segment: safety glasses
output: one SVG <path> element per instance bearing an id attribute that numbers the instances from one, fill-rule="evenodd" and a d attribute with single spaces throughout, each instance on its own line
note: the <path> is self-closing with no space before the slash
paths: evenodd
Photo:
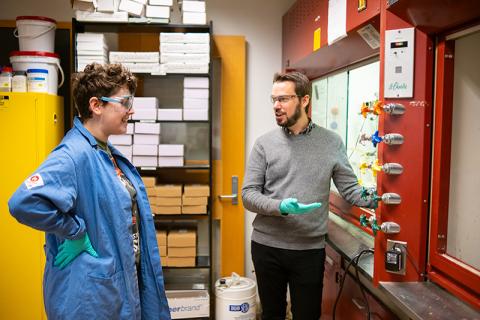
<path id="1" fill-rule="evenodd" d="M 126 108 L 127 112 L 130 111 L 133 105 L 133 101 L 134 97 L 133 95 L 125 95 L 127 96 L 115 97 L 101 97 L 100 100 L 106 102 L 112 102 L 121 104 L 122 106 Z"/>

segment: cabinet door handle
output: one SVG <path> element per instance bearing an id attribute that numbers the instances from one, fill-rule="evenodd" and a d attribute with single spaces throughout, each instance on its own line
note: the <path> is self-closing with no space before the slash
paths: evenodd
<path id="1" fill-rule="evenodd" d="M 219 201 L 231 199 L 231 203 L 234 205 L 238 205 L 238 176 L 232 176 L 232 194 L 228 195 L 218 195 Z"/>
<path id="2" fill-rule="evenodd" d="M 352 298 L 352 301 L 357 308 L 361 310 L 365 309 L 365 307 L 358 299 L 354 298 Z"/>

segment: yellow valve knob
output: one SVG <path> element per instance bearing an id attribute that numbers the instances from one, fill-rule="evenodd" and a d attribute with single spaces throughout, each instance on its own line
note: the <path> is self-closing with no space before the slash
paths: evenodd
<path id="1" fill-rule="evenodd" d="M 366 118 L 367 114 L 371 111 L 370 110 L 367 104 L 364 102 L 361 107 L 361 113 L 364 118 Z"/>
<path id="2" fill-rule="evenodd" d="M 365 162 L 364 162 L 360 164 L 359 168 L 362 174 L 365 174 L 366 169 L 370 168 L 370 166 Z"/>
<path id="3" fill-rule="evenodd" d="M 373 176 L 376 177 L 377 173 L 383 170 L 382 166 L 378 164 L 378 158 L 371 166 Z"/>
<path id="4" fill-rule="evenodd" d="M 378 100 L 374 102 L 373 108 L 373 112 L 374 114 L 379 115 L 382 113 L 383 109 L 383 102 Z"/>

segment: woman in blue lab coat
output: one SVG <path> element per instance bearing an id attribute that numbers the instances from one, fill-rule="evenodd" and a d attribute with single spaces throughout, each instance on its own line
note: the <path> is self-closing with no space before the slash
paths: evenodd
<path id="1" fill-rule="evenodd" d="M 46 263 L 44 277 L 44 295 L 46 312 L 49 319 L 171 319 L 164 288 L 163 275 L 151 212 L 144 185 L 138 173 L 131 163 L 108 142 L 109 135 L 125 134 L 128 120 L 134 112 L 132 108 L 133 97 L 136 87 L 136 78 L 127 70 L 120 65 L 106 65 L 92 64 L 73 76 L 73 94 L 78 115 L 74 120 L 74 126 L 38 169 L 20 186 L 9 201 L 10 213 L 21 223 L 46 232 Z"/>

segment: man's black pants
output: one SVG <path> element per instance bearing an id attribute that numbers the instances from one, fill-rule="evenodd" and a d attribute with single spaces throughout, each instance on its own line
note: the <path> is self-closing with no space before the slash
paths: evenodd
<path id="1" fill-rule="evenodd" d="M 267 320 L 285 320 L 286 314 L 286 302 L 287 284 L 289 284 L 291 300 L 291 309 L 294 320 L 319 320 L 321 313 L 322 294 L 325 256 L 325 249 L 299 250 L 292 250 L 282 249 L 266 246 L 252 241 L 251 246 L 251 251 L 262 308 L 262 319 Z"/>

